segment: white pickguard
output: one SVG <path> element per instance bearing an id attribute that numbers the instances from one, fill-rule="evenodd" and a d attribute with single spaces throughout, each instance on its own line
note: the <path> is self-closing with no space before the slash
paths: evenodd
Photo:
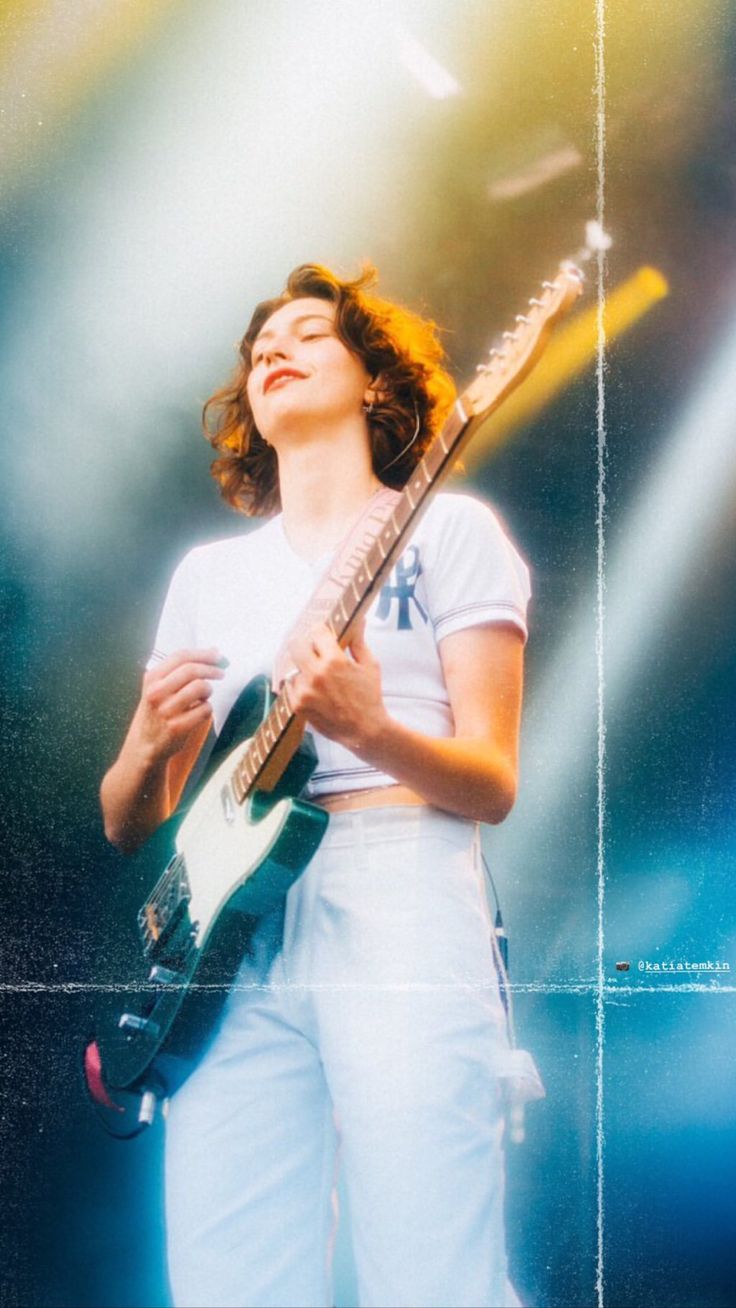
<path id="1" fill-rule="evenodd" d="M 192 923 L 196 925 L 196 944 L 201 947 L 221 909 L 236 889 L 243 884 L 272 849 L 286 823 L 291 807 L 290 799 L 279 800 L 267 815 L 253 823 L 250 814 L 250 800 L 238 805 L 229 780 L 248 747 L 247 741 L 234 748 L 210 779 L 183 820 L 176 837 L 176 849 L 184 856 L 191 895 L 189 912 Z"/>

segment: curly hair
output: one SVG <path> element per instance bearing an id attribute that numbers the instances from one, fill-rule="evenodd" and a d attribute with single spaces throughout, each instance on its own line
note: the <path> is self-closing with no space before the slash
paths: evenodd
<path id="1" fill-rule="evenodd" d="M 371 378 L 380 378 L 380 393 L 367 417 L 374 473 L 387 487 L 402 488 L 452 408 L 456 393 L 453 381 L 442 365 L 445 357 L 435 324 L 394 303 L 379 298 L 368 290 L 376 282 L 376 270 L 368 264 L 354 281 L 342 280 L 323 266 L 306 264 L 293 270 L 280 297 L 258 303 L 239 347 L 239 360 L 231 379 L 208 399 L 203 408 L 203 432 L 219 456 L 210 465 L 224 499 L 238 510 L 249 515 L 272 515 L 281 509 L 276 453 L 257 429 L 247 395 L 247 382 L 251 367 L 251 346 L 268 318 L 283 305 L 299 298 L 315 297 L 335 304 L 335 326 L 339 338 L 353 355 L 361 359 Z"/>

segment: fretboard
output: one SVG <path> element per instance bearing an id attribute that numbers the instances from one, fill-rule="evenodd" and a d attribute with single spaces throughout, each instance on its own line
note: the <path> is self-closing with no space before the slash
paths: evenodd
<path id="1" fill-rule="evenodd" d="M 428 447 L 384 522 L 363 548 L 341 566 L 341 574 L 330 578 L 340 586 L 340 593 L 326 620 L 339 642 L 344 643 L 351 627 L 369 604 L 406 544 L 432 497 L 458 458 L 462 447 L 470 437 L 473 424 L 458 399 L 441 432 Z M 302 738 L 304 723 L 290 709 L 286 694 L 282 689 L 276 696 L 264 720 L 253 736 L 232 777 L 233 792 L 241 804 L 254 789 L 271 790 L 276 785 Z"/>

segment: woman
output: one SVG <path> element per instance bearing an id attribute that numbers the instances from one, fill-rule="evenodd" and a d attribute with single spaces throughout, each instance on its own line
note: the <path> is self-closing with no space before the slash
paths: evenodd
<path id="1" fill-rule="evenodd" d="M 177 1305 L 331 1305 L 328 1252 L 338 1140 L 343 1155 L 361 1305 L 518 1304 L 506 1275 L 503 1223 L 502 1107 L 499 1085 L 507 1067 L 508 1047 L 479 864 L 478 822 L 500 823 L 514 803 L 528 578 L 525 566 L 487 508 L 469 496 L 437 495 L 366 620 L 343 651 L 327 626 L 288 636 L 343 537 L 383 486 L 401 487 L 447 414 L 454 394 L 432 325 L 370 294 L 367 277 L 343 282 L 325 269 L 307 265 L 292 273 L 283 295 L 257 307 L 241 346 L 241 361 L 232 381 L 205 406 L 209 436 L 219 455 L 212 468 L 227 499 L 247 513 L 274 515 L 258 530 L 193 550 L 177 569 L 169 589 L 141 699 L 123 747 L 101 787 L 107 834 L 122 849 L 134 848 L 173 810 L 211 724 L 217 730 L 246 680 L 271 669 L 284 644 L 294 671 L 286 683 L 291 708 L 306 717 L 319 753 L 309 797 L 332 813 L 323 844 L 288 895 L 286 911 L 262 922 L 207 1053 L 171 1104 L 167 1129 L 167 1218 L 171 1283 Z"/>

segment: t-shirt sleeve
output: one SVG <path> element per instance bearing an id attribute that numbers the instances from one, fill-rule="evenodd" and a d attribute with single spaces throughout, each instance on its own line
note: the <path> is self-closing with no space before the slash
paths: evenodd
<path id="1" fill-rule="evenodd" d="M 458 630 L 490 622 L 508 623 L 516 627 L 527 638 L 527 607 L 531 592 L 528 567 L 488 506 L 470 497 L 452 495 L 435 502 L 441 510 L 441 520 L 434 524 L 427 519 L 431 544 L 430 566 L 424 579 L 436 641 Z"/>
<path id="2" fill-rule="evenodd" d="M 166 595 L 156 631 L 152 649 L 146 665 L 149 669 L 165 659 L 178 650 L 197 647 L 196 615 L 198 586 L 194 550 L 184 558 L 174 572 Z"/>

